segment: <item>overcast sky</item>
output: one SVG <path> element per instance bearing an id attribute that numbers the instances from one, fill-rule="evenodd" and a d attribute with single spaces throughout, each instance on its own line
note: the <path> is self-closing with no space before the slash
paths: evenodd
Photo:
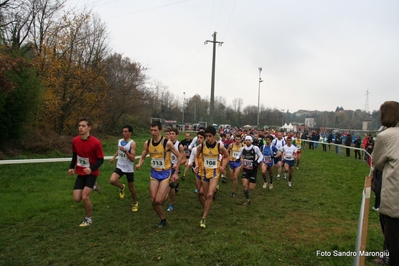
<path id="1" fill-rule="evenodd" d="M 260 91 L 261 106 L 294 112 L 300 109 L 334 111 L 337 106 L 353 110 L 366 108 L 368 90 L 369 111 L 378 110 L 380 105 L 387 100 L 399 101 L 399 0 L 336 0 L 332 1 L 304 0 L 164 0 L 67 0 L 81 8 L 85 4 L 93 10 L 107 26 L 113 51 L 121 54 L 149 68 L 147 75 L 166 86 L 177 97 L 183 100 L 184 92 L 187 99 L 198 93 L 205 98 L 210 98 L 213 47 L 211 43 L 204 45 L 205 40 L 212 40 L 213 32 L 217 32 L 217 40 L 224 43 L 216 48 L 216 68 L 215 97 L 223 97 L 230 106 L 235 98 L 243 98 L 243 106 L 258 105 L 259 67 L 262 67 Z"/>

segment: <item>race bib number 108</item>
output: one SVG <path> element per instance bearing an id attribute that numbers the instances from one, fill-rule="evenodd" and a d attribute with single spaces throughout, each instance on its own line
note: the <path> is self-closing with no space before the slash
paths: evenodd
<path id="1" fill-rule="evenodd" d="M 209 168 L 213 169 L 217 168 L 217 158 L 205 158 L 204 160 L 204 164 L 205 168 Z"/>

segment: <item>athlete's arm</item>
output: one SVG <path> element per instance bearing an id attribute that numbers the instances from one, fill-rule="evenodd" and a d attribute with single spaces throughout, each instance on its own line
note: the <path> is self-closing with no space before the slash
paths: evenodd
<path id="1" fill-rule="evenodd" d="M 132 142 L 130 147 L 130 151 L 124 151 L 126 155 L 129 159 L 129 160 L 133 162 L 135 161 L 136 153 L 136 143 L 134 142 Z"/>
<path id="2" fill-rule="evenodd" d="M 118 155 L 118 150 L 110 160 L 110 162 L 112 165 L 114 161 Z"/>
<path id="3" fill-rule="evenodd" d="M 181 155 L 181 164 L 185 164 L 187 160 L 185 154 L 184 148 L 183 145 L 179 145 L 179 151 Z"/>
<path id="4" fill-rule="evenodd" d="M 91 171 L 92 172 L 96 170 L 103 164 L 104 160 L 104 158 L 98 158 L 94 164 L 89 167 Z"/>
<path id="5" fill-rule="evenodd" d="M 235 159 L 237 160 L 241 159 L 244 148 L 245 147 L 241 147 L 241 148 L 238 155 Z"/>
<path id="6" fill-rule="evenodd" d="M 77 159 L 77 155 L 76 152 L 73 152 L 72 158 L 71 161 L 68 172 L 69 175 L 73 175 L 74 173 L 74 171 Z"/>
<path id="7" fill-rule="evenodd" d="M 198 173 L 199 163 L 199 156 L 200 152 L 198 151 L 201 151 L 202 147 L 203 144 L 199 144 L 196 148 L 196 152 L 194 162 L 195 160 L 195 165 L 194 172 L 197 173 Z"/>
<path id="8" fill-rule="evenodd" d="M 172 142 L 173 141 L 167 140 L 166 146 L 166 150 L 167 150 L 173 153 L 177 158 L 176 166 L 176 170 L 172 177 L 172 181 L 175 182 L 177 181 L 179 177 L 178 176 L 178 171 L 177 171 L 180 167 L 182 160 L 183 154 L 182 154 L 177 150 Z"/>
<path id="9" fill-rule="evenodd" d="M 229 155 L 227 151 L 224 146 L 220 146 L 220 152 L 223 156 L 223 157 L 222 161 L 220 165 L 220 170 L 223 171 L 224 171 L 227 166 L 229 163 Z"/>
<path id="10" fill-rule="evenodd" d="M 197 137 L 194 137 L 194 138 L 188 147 L 190 150 L 195 147 L 195 145 L 197 141 Z"/>
<path id="11" fill-rule="evenodd" d="M 195 146 L 191 152 L 188 162 L 188 166 L 189 164 L 190 168 L 193 164 L 195 160 L 195 157 L 197 149 Z"/>
<path id="12" fill-rule="evenodd" d="M 148 142 L 147 140 L 144 144 L 142 153 L 138 163 L 136 166 L 136 169 L 139 170 L 140 170 L 140 168 L 144 161 L 146 156 L 147 156 L 148 152 Z"/>
<path id="13" fill-rule="evenodd" d="M 257 162 L 260 164 L 263 160 L 263 155 L 259 148 L 260 147 L 254 146 L 255 151 L 258 156 L 258 158 Z"/>

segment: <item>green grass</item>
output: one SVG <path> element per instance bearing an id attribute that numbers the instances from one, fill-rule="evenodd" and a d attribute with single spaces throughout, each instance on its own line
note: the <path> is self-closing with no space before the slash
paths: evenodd
<path id="1" fill-rule="evenodd" d="M 340 157 L 332 152 L 323 153 L 320 147 L 315 151 L 304 150 L 300 170 L 294 170 L 293 188 L 288 188 L 285 180 L 275 181 L 273 190 L 262 188 L 262 181 L 259 177 L 256 189 L 251 192 L 252 205 L 248 206 L 241 205 L 245 201 L 240 182 L 236 198 L 230 198 L 231 182 L 219 184 L 221 189 L 207 219 L 207 229 L 198 228 L 203 210 L 196 196 L 193 174 L 185 182 L 181 181 L 174 212 L 166 213 L 169 224 L 166 228 L 159 229 L 155 226 L 159 221 L 151 206 L 149 196 L 149 164 L 148 160 L 141 170 L 135 172 L 135 184 L 139 199 L 139 212 L 131 213 L 131 199 L 129 194 L 123 200 L 119 198 L 117 189 L 107 182 L 114 168 L 107 160 L 102 167 L 99 181 L 104 192 L 92 194 L 93 212 L 93 225 L 87 228 L 77 227 L 84 216 L 83 204 L 72 202 L 72 189 L 75 178 L 67 175 L 68 163 L 0 165 L 0 265 L 294 265 L 351 265 L 354 257 L 328 257 L 316 256 L 316 251 L 353 251 L 355 247 L 362 188 L 368 169 L 365 164 L 352 158 Z M 367 251 L 381 251 L 383 238 L 376 212 L 370 210 Z M 115 138 L 103 140 L 105 155 L 113 155 Z M 147 136 L 137 138 L 139 153 Z M 372 258 L 366 258 L 366 264 L 371 265 Z M 163 205 L 166 211 L 167 202 Z"/>

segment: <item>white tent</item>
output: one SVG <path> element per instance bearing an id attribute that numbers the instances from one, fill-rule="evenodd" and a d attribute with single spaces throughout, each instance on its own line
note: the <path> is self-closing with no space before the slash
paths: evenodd
<path id="1" fill-rule="evenodd" d="M 287 126 L 286 130 L 287 128 L 287 131 L 293 131 L 294 127 L 291 123 Z"/>
<path id="2" fill-rule="evenodd" d="M 294 130 L 294 126 L 290 123 L 288 126 L 286 122 L 281 128 L 281 129 L 285 129 L 287 131 L 293 131 Z"/>

